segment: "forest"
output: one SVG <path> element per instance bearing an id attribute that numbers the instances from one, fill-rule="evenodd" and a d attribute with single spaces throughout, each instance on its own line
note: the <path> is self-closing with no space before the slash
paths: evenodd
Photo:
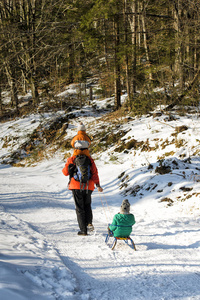
<path id="1" fill-rule="evenodd" d="M 29 90 L 31 95 L 28 105 L 28 109 L 36 109 L 44 99 L 53 99 L 58 102 L 57 96 L 67 84 L 75 83 L 80 85 L 79 106 L 87 100 L 92 100 L 92 88 L 97 83 L 99 87 L 99 92 L 102 97 L 115 97 L 115 109 L 118 110 L 121 106 L 121 94 L 127 94 L 124 106 L 135 114 L 147 112 L 157 105 L 165 105 L 166 109 L 170 109 L 177 104 L 198 106 L 199 102 L 200 42 L 200 0 L 40 0 L 0 0 L 0 114 L 4 114 L 8 108 L 3 101 L 3 95 L 5 91 L 9 92 L 11 101 L 9 105 L 14 110 L 16 114 L 20 114 L 20 101 Z M 84 88 L 89 88 L 91 92 L 88 99 L 83 92 Z"/>

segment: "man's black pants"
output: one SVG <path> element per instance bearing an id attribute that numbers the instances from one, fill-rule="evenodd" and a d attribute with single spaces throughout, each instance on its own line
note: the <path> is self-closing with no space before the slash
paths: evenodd
<path id="1" fill-rule="evenodd" d="M 89 191 L 83 190 L 85 191 L 76 190 L 72 190 L 73 195 L 75 203 L 77 218 L 80 230 L 87 233 L 87 226 L 88 224 L 92 224 L 93 215 L 92 214 L 91 201 L 91 197 L 92 191 L 88 190 Z"/>

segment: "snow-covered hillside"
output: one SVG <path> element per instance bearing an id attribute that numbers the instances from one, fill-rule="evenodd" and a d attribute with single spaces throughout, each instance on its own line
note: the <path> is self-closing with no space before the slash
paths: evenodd
<path id="1" fill-rule="evenodd" d="M 1 189 L 0 202 L 0 239 L 0 300 L 41 299 L 61 299 L 104 300 L 115 299 L 146 300 L 200 299 L 200 144 L 200 123 L 199 112 L 187 113 L 183 116 L 178 116 L 175 111 L 173 116 L 157 113 L 141 117 L 113 117 L 102 110 L 98 112 L 92 108 L 86 107 L 76 113 L 76 118 L 70 119 L 64 138 L 69 139 L 76 134 L 76 123 L 82 120 L 88 129 L 88 133 L 94 136 L 93 144 L 99 144 L 102 151 L 95 152 L 94 157 L 99 170 L 100 179 L 104 192 L 100 194 L 95 190 L 93 194 L 93 209 L 95 232 L 83 237 L 77 236 L 78 227 L 71 192 L 66 189 L 68 180 L 61 172 L 65 163 L 64 152 L 58 150 L 47 159 L 31 167 L 14 167 L 4 164 L 0 164 L 0 185 Z M 41 123 L 41 115 L 31 115 L 25 118 L 0 124 L 1 162 L 9 157 L 10 153 L 18 149 Z M 113 215 L 118 212 L 123 198 L 128 198 L 136 220 L 131 236 L 136 244 L 137 252 L 122 242 L 118 242 L 113 252 L 105 243 L 107 224 L 112 222 Z M 101 109 L 108 101 L 96 101 L 96 105 Z M 54 116 L 47 114 L 45 118 L 45 122 Z"/>

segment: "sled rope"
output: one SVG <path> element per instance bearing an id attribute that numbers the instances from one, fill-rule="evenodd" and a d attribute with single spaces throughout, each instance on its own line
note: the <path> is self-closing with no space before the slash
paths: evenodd
<path id="1" fill-rule="evenodd" d="M 107 211 L 102 198 L 101 194 L 99 193 L 100 198 L 104 213 L 106 220 L 107 224 L 109 221 L 108 220 Z M 110 216 L 108 217 L 112 216 L 111 215 L 107 201 L 104 194 L 103 193 L 105 200 Z"/>
<path id="2" fill-rule="evenodd" d="M 106 198 L 104 193 L 103 192 L 104 199 L 106 203 L 110 216 L 111 218 L 111 212 Z"/>

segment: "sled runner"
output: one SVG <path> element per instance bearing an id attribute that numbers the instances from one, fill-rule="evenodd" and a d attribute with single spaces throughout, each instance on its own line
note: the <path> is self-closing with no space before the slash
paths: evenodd
<path id="1" fill-rule="evenodd" d="M 105 243 L 108 244 L 109 238 L 112 237 L 114 238 L 114 240 L 111 246 L 111 248 L 113 251 L 116 245 L 118 240 L 122 240 L 133 249 L 136 251 L 136 248 L 134 242 L 130 236 L 128 237 L 114 237 L 113 232 L 110 230 L 109 230 L 107 235 L 106 236 Z"/>

